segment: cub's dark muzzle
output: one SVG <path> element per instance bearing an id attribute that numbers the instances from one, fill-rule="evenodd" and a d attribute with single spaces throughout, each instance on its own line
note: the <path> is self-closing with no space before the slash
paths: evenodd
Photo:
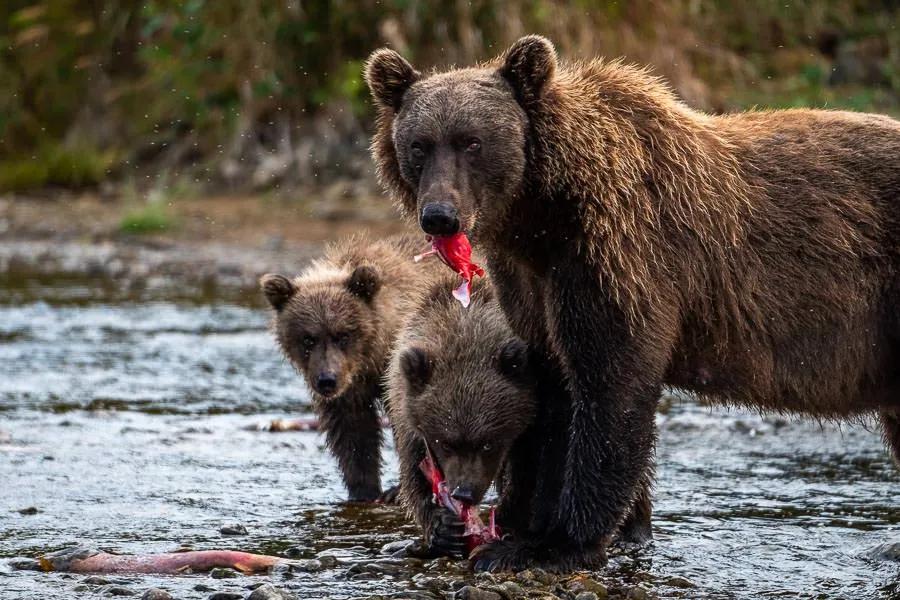
<path id="1" fill-rule="evenodd" d="M 453 205 L 442 202 L 434 202 L 423 206 L 421 217 L 421 227 L 425 233 L 432 235 L 453 235 L 459 232 L 460 228 L 460 224 L 457 211 Z"/>
<path id="2" fill-rule="evenodd" d="M 321 394 L 327 396 L 333 393 L 337 387 L 337 375 L 332 372 L 323 372 L 318 375 L 315 384 L 316 390 Z"/>

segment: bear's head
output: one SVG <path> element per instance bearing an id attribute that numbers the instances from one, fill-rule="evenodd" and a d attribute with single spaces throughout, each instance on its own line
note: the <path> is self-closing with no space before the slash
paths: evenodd
<path id="1" fill-rule="evenodd" d="M 557 58 L 553 45 L 542 36 L 528 36 L 519 40 L 496 61 L 481 67 L 461 69 L 423 76 L 395 51 L 384 48 L 374 52 L 367 61 L 365 77 L 379 111 L 379 130 L 373 143 L 373 152 L 380 179 L 408 214 L 415 214 L 424 232 L 435 235 L 452 235 L 462 230 L 477 238 L 480 223 L 501 219 L 523 188 L 527 168 L 529 109 L 537 103 L 556 72 Z"/>
<path id="2" fill-rule="evenodd" d="M 416 332 L 402 339 L 395 355 L 391 385 L 403 386 L 403 418 L 410 432 L 422 440 L 443 472 L 452 495 L 459 500 L 471 504 L 480 503 L 492 482 L 498 478 L 512 446 L 532 423 L 536 413 L 536 398 L 533 380 L 529 372 L 528 346 L 510 332 L 498 303 L 476 287 L 471 305 L 465 310 L 448 293 L 452 286 L 447 285 L 431 299 L 433 310 L 420 311 L 410 328 Z"/>
<path id="3" fill-rule="evenodd" d="M 261 278 L 260 285 L 268 302 L 275 312 L 273 327 L 278 342 L 286 356 L 304 377 L 312 390 L 325 399 L 341 396 L 361 372 L 372 369 L 373 348 L 378 341 L 378 320 L 374 303 L 381 286 L 381 278 L 375 267 L 364 265 L 351 270 L 321 267 L 293 280 L 282 275 L 268 274 Z"/>

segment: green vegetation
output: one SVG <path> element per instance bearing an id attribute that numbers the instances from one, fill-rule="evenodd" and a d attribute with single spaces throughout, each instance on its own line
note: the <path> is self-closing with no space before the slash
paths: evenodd
<path id="1" fill-rule="evenodd" d="M 123 233 L 138 234 L 157 233 L 172 229 L 175 225 L 175 220 L 161 202 L 149 202 L 143 206 L 130 210 L 123 217 L 118 227 Z"/>
<path id="2" fill-rule="evenodd" d="M 208 183 L 271 185 L 287 171 L 256 177 L 245 165 L 260 164 L 273 152 L 294 152 L 313 137 L 311 166 L 287 170 L 318 184 L 327 184 L 325 177 L 354 177 L 347 155 L 364 147 L 372 112 L 360 71 L 371 49 L 390 44 L 421 65 L 465 64 L 490 58 L 523 33 L 538 32 L 552 37 L 564 57 L 624 56 L 629 60 L 653 65 L 691 105 L 715 112 L 753 106 L 827 106 L 900 114 L 900 4 L 883 0 L 767 0 L 736 2 L 724 0 L 640 0 L 559 2 L 555 0 L 323 0 L 312 2 L 244 0 L 9 0 L 0 4 L 0 190 L 20 190 L 51 185 L 75 187 L 94 184 L 111 172 L 128 179 L 145 166 L 179 171 Z M 316 161 L 329 155 L 327 168 Z"/>
<path id="3" fill-rule="evenodd" d="M 69 188 L 78 188 L 96 184 L 104 179 L 112 162 L 112 153 L 108 152 L 102 153 L 89 148 L 75 149 L 68 149 L 61 146 L 49 146 L 36 151 L 30 158 L 0 160 L 0 191 L 22 191 L 51 186 L 57 186 Z"/>

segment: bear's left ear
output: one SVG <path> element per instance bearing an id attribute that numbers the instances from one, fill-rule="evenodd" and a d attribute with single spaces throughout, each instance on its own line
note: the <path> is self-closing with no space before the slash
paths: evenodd
<path id="1" fill-rule="evenodd" d="M 362 265 L 355 268 L 346 283 L 347 289 L 353 294 L 367 302 L 371 302 L 381 286 L 381 278 L 375 268 L 366 265 Z"/>
<path id="2" fill-rule="evenodd" d="M 524 383 L 530 380 L 528 354 L 528 347 L 525 342 L 517 338 L 513 338 L 505 343 L 501 348 L 497 356 L 497 368 L 503 375 L 513 381 Z"/>
<path id="3" fill-rule="evenodd" d="M 364 73 L 367 84 L 374 99 L 383 106 L 390 108 L 396 112 L 400 110 L 403 97 L 408 88 L 421 76 L 399 53 L 391 49 L 383 48 L 372 53 L 366 62 Z"/>
<path id="4" fill-rule="evenodd" d="M 554 46 L 547 38 L 537 35 L 531 35 L 521 38 L 508 49 L 504 56 L 504 62 L 499 71 L 500 75 L 510 83 L 514 89 L 520 102 L 526 104 L 539 98 L 545 86 L 554 76 L 557 64 L 557 56 Z"/>

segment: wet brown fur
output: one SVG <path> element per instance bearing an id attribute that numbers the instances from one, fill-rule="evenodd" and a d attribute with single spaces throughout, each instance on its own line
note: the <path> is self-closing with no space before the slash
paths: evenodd
<path id="1" fill-rule="evenodd" d="M 425 530 L 426 542 L 430 542 L 432 519 L 435 509 L 430 484 L 420 471 L 419 464 L 425 455 L 426 443 L 443 471 L 451 491 L 458 485 L 469 485 L 475 488 L 476 502 L 480 501 L 491 482 L 498 479 L 512 447 L 534 421 L 536 406 L 533 384 L 527 373 L 527 359 L 505 366 L 500 353 L 511 346 L 518 352 L 527 352 L 525 346 L 511 331 L 487 280 L 477 278 L 473 285 L 472 304 L 465 310 L 450 293 L 459 284 L 457 276 L 448 276 L 435 283 L 409 318 L 398 337 L 397 348 L 387 375 L 389 406 L 400 463 L 401 500 L 411 515 Z M 425 383 L 412 382 L 403 365 L 404 355 L 412 350 L 423 352 L 429 361 Z M 522 511 L 520 506 L 513 510 L 512 504 L 521 500 L 510 486 L 503 487 L 499 521 Z"/>
<path id="2" fill-rule="evenodd" d="M 328 246 L 322 258 L 313 262 L 302 274 L 289 281 L 281 276 L 268 275 L 263 277 L 261 284 L 275 311 L 272 328 L 281 350 L 306 380 L 329 447 L 337 459 L 352 500 L 374 500 L 380 493 L 380 459 L 381 429 L 376 402 L 382 395 L 382 379 L 400 325 L 418 297 L 444 267 L 434 262 L 415 263 L 412 257 L 427 247 L 422 235 L 410 234 L 374 241 L 361 234 Z M 337 387 L 334 393 L 326 396 L 316 391 L 314 383 L 319 367 L 325 364 L 337 374 Z M 305 348 L 303 338 L 311 333 L 319 342 L 313 350 Z M 334 340 L 341 335 L 347 336 L 344 348 Z M 355 272 L 364 274 L 358 283 L 354 278 Z M 315 361 L 311 360 L 312 353 L 318 353 Z"/>
<path id="3" fill-rule="evenodd" d="M 552 547 L 573 549 L 569 566 L 590 563 L 590 545 L 605 542 L 635 497 L 652 462 L 653 408 L 664 383 L 719 401 L 834 420 L 881 411 L 888 443 L 900 459 L 900 250 L 900 123 L 885 116 L 821 110 L 756 111 L 720 116 L 701 114 L 678 101 L 667 86 L 649 72 L 617 61 L 557 62 L 552 44 L 530 35 L 492 63 L 428 76 L 398 71 L 417 99 L 440 90 L 461 106 L 466 87 L 488 78 L 507 81 L 517 107 L 477 105 L 484 118 L 525 116 L 524 162 L 520 184 L 490 206 L 476 204 L 461 219 L 484 252 L 501 302 L 515 332 L 560 361 L 573 407 L 565 481 L 555 509 L 557 524 L 533 533 L 533 546 L 510 549 L 493 567 L 554 562 Z M 372 149 L 380 180 L 407 215 L 417 215 L 420 191 L 404 177 L 395 143 L 397 111 L 382 105 Z M 603 476 L 591 471 L 605 464 Z"/>

